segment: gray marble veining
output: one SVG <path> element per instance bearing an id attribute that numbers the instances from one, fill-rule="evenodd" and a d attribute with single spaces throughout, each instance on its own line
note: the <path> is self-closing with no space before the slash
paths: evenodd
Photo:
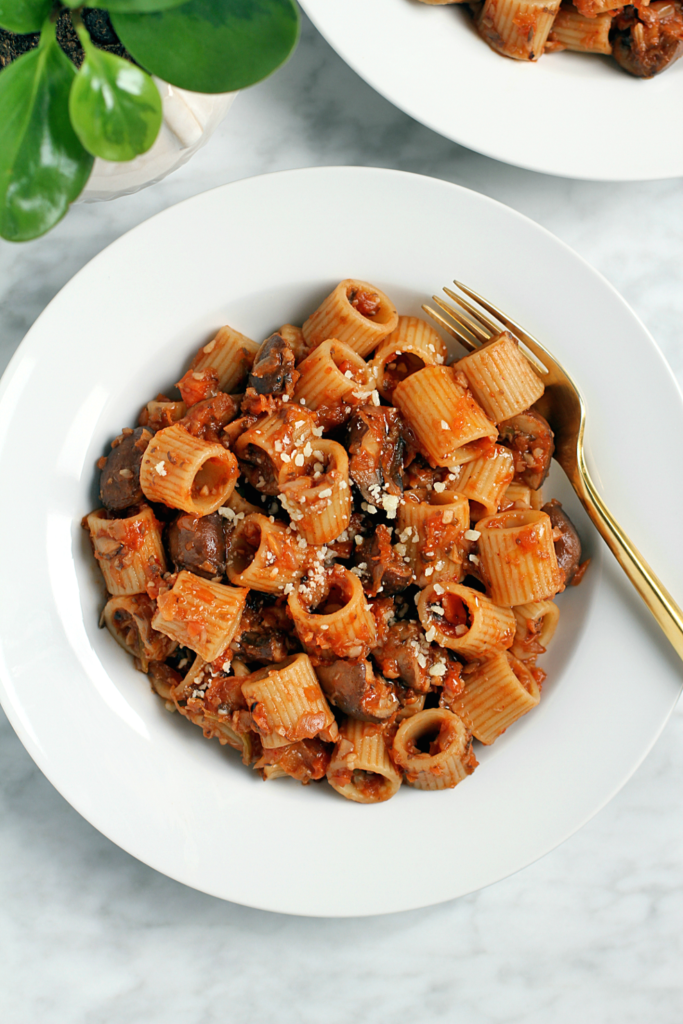
<path id="1" fill-rule="evenodd" d="M 678 1024 L 682 1018 L 681 784 L 683 717 L 680 707 L 645 763 L 609 805 L 568 842 L 532 866 L 491 888 L 437 908 L 365 920 L 311 920 L 272 915 L 220 902 L 162 877 L 118 849 L 78 816 L 41 775 L 3 718 L 0 754 L 0 1014 L 4 1024 L 262 1024 L 345 1024 L 353 1019 L 360 1024 L 577 1024 Z M 184 168 L 154 188 L 109 204 L 78 206 L 50 236 L 25 246 L 0 245 L 0 368 L 4 366 L 32 322 L 66 281 L 109 242 L 150 215 L 192 194 L 245 176 L 311 164 L 372 164 L 441 177 L 485 193 L 529 215 L 568 243 L 605 275 L 641 316 L 683 384 L 683 192 L 678 181 L 612 184 L 568 181 L 505 166 L 454 145 L 416 123 L 375 93 L 340 60 L 308 23 L 291 63 L 278 76 L 242 94 L 212 141 Z"/>

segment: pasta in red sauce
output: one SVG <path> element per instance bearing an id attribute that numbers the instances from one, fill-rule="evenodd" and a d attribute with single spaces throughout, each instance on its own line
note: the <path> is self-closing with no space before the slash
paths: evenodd
<path id="1" fill-rule="evenodd" d="M 289 777 L 304 783 L 326 779 L 340 795 L 360 803 L 384 802 L 405 783 L 417 789 L 452 789 L 477 767 L 473 741 L 488 744 L 538 703 L 544 673 L 535 664 L 553 635 L 559 614 L 552 598 L 584 571 L 578 534 L 558 502 L 544 503 L 540 489 L 553 452 L 551 428 L 532 408 L 544 387 L 510 335 L 503 333 L 476 352 L 448 364 L 447 347 L 434 328 L 416 317 L 398 315 L 389 297 L 367 282 L 350 279 L 340 282 L 300 328 L 287 323 L 260 344 L 227 326 L 197 353 L 173 394 L 158 394 L 141 411 L 138 427 L 126 427 L 99 461 L 101 506 L 84 519 L 108 592 L 101 620 L 167 706 L 238 754 L 267 780 Z"/>

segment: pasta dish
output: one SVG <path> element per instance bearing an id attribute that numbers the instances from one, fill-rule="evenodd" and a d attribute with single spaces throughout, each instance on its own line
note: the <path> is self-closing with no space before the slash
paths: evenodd
<path id="1" fill-rule="evenodd" d="M 361 803 L 384 802 L 404 783 L 421 790 L 453 788 L 477 767 L 472 741 L 489 744 L 538 704 L 545 674 L 537 664 L 560 619 L 554 596 L 581 578 L 586 568 L 577 532 L 559 503 L 540 494 L 554 450 L 552 430 L 535 408 L 544 384 L 507 331 L 449 366 L 446 345 L 436 330 L 419 317 L 398 315 L 389 297 L 368 282 L 348 279 L 339 283 L 301 327 L 285 324 L 260 344 L 226 325 L 198 350 L 172 395 L 160 394 L 146 404 L 135 427 L 125 427 L 99 462 L 101 506 L 83 519 L 108 592 L 101 622 L 129 654 L 166 706 L 238 753 L 267 780 L 289 776 L 303 783 L 325 779 L 340 795 Z"/>
<path id="2" fill-rule="evenodd" d="M 639 77 L 650 78 L 667 68 L 683 55 L 683 8 L 680 0 L 639 0 L 635 4 L 619 5 L 612 0 L 576 0 L 572 3 L 559 0 L 485 0 L 468 4 L 478 32 L 491 48 L 503 55 L 520 60 L 537 61 L 543 54 L 562 50 L 611 55 L 625 71 Z M 421 0 L 432 5 L 467 3 L 467 0 Z"/>

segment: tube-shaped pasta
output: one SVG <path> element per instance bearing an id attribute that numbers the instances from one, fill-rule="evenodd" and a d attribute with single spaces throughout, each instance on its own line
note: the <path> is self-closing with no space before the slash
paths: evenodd
<path id="1" fill-rule="evenodd" d="M 317 412 L 318 422 L 327 429 L 345 421 L 355 406 L 369 402 L 375 383 L 374 373 L 371 366 L 348 345 L 333 338 L 320 343 L 297 367 L 301 376 L 296 386 L 294 400 Z"/>
<path id="2" fill-rule="evenodd" d="M 412 568 L 417 585 L 421 587 L 437 581 L 449 579 L 460 580 L 464 575 L 463 561 L 464 557 L 463 536 L 469 527 L 469 503 L 464 496 L 451 492 L 449 502 L 438 505 L 419 500 L 419 494 L 406 490 L 397 511 L 396 534 L 398 540 L 397 553 L 405 558 Z M 435 495 L 438 499 L 444 495 Z"/>
<path id="3" fill-rule="evenodd" d="M 531 508 L 537 511 L 541 510 L 545 502 L 542 493 L 542 489 L 536 489 L 538 490 L 531 489 L 530 496 L 530 500 Z"/>
<path id="4" fill-rule="evenodd" d="M 611 54 L 612 50 L 609 34 L 613 18 L 611 12 L 592 17 L 586 17 L 581 14 L 570 4 L 563 4 L 556 15 L 548 39 L 549 46 L 554 50 L 566 49 L 572 51 Z"/>
<path id="5" fill-rule="evenodd" d="M 337 565 L 330 570 L 318 569 L 319 579 L 311 581 L 311 592 L 320 587 L 324 595 L 321 600 L 318 593 L 312 599 L 317 602 L 313 608 L 307 602 L 306 591 L 301 587 L 289 595 L 288 605 L 297 633 L 302 644 L 311 655 L 316 656 L 330 652 L 338 658 L 360 661 L 366 657 L 369 651 L 376 643 L 376 626 L 360 581 L 356 575 L 341 566 Z"/>
<path id="6" fill-rule="evenodd" d="M 499 423 L 526 410 L 544 394 L 544 385 L 520 349 L 517 343 L 508 332 L 502 332 L 499 336 L 463 358 L 456 365 L 456 369 L 464 374 L 477 401 L 494 423 Z"/>
<path id="7" fill-rule="evenodd" d="M 257 343 L 227 325 L 220 329 L 212 340 L 202 347 L 192 361 L 190 369 L 194 371 L 201 371 L 211 366 L 218 374 L 220 389 L 226 392 L 234 391 L 246 378 L 253 363 L 256 353 L 260 347 Z"/>
<path id="8" fill-rule="evenodd" d="M 445 708 L 433 708 L 421 711 L 402 722 L 394 739 L 392 750 L 394 761 L 404 770 L 406 782 L 418 789 L 427 790 L 440 790 L 454 787 L 473 772 L 478 763 L 472 751 L 472 735 L 458 716 Z"/>
<path id="9" fill-rule="evenodd" d="M 456 480 L 452 485 L 453 490 L 465 496 L 470 501 L 470 515 L 473 522 L 483 517 L 497 512 L 503 495 L 514 476 L 514 459 L 510 450 L 500 445 L 494 445 L 479 457 L 461 467 Z"/>
<path id="10" fill-rule="evenodd" d="M 238 521 L 230 536 L 226 561 L 228 577 L 233 585 L 251 588 L 268 593 L 282 593 L 287 584 L 292 584 L 303 575 L 302 554 L 292 530 L 280 521 L 271 522 L 267 516 L 259 513 L 251 513 Z"/>
<path id="11" fill-rule="evenodd" d="M 492 49 L 514 59 L 536 61 L 541 56 L 561 0 L 486 0 L 476 20 L 478 31 Z"/>
<path id="12" fill-rule="evenodd" d="M 516 623 L 515 636 L 511 651 L 514 656 L 523 661 L 534 659 L 540 654 L 545 652 L 556 630 L 560 615 L 559 607 L 552 601 L 540 601 L 517 606 L 512 609 Z"/>
<path id="13" fill-rule="evenodd" d="M 179 573 L 171 590 L 161 593 L 157 600 L 158 610 L 152 622 L 154 628 L 194 651 L 206 661 L 213 661 L 225 651 L 237 632 L 247 596 L 248 590 L 216 583 L 204 579 L 184 570 Z"/>
<path id="14" fill-rule="evenodd" d="M 540 693 L 534 677 L 523 663 L 507 652 L 500 652 L 484 662 L 466 676 L 464 690 L 459 696 L 455 706 L 458 713 L 477 739 L 488 746 L 515 721 L 539 703 Z"/>
<path id="15" fill-rule="evenodd" d="M 125 518 L 109 519 L 106 510 L 101 509 L 88 514 L 86 521 L 92 543 L 94 556 L 100 566 L 108 592 L 114 596 L 140 594 L 145 592 L 149 582 L 160 579 L 167 568 L 161 535 L 161 527 L 150 507 L 144 507 L 140 512 Z"/>
<path id="16" fill-rule="evenodd" d="M 465 387 L 456 380 L 451 369 L 444 366 L 428 366 L 406 378 L 394 388 L 393 401 L 413 429 L 423 452 L 433 465 L 447 467 L 471 461 L 497 439 L 497 429 Z"/>
<path id="17" fill-rule="evenodd" d="M 270 665 L 256 671 L 246 678 L 242 685 L 242 692 L 249 708 L 255 728 L 259 733 L 264 749 L 318 736 L 325 741 L 334 742 L 338 734 L 337 724 L 323 693 L 307 654 L 297 654 L 275 665 Z"/>
<path id="18" fill-rule="evenodd" d="M 277 496 L 286 480 L 301 473 L 296 461 L 297 454 L 302 456 L 307 442 L 317 442 L 315 413 L 298 406 L 289 406 L 260 419 L 236 439 L 233 446 L 236 455 L 242 462 L 242 468 L 249 481 L 263 493 Z"/>
<path id="19" fill-rule="evenodd" d="M 542 511 L 528 510 L 511 510 L 478 520 L 477 529 L 480 534 L 478 545 L 479 568 L 490 589 L 491 598 L 496 604 L 513 606 L 550 598 L 563 589 L 562 578 L 558 567 L 553 540 L 553 529 L 549 516 Z"/>
<path id="20" fill-rule="evenodd" d="M 120 646 L 139 661 L 141 670 L 147 673 L 150 661 L 164 661 L 177 646 L 175 642 L 163 634 L 153 629 L 152 620 L 156 610 L 156 603 L 145 594 L 117 596 L 109 599 L 102 613 L 102 620 L 111 634 Z"/>
<path id="21" fill-rule="evenodd" d="M 348 717 L 342 723 L 339 730 L 339 738 L 333 752 L 327 775 L 328 782 L 341 796 L 359 803 L 371 803 L 382 802 L 395 795 L 401 784 L 401 775 L 396 769 L 389 755 L 381 727 Z"/>
<path id="22" fill-rule="evenodd" d="M 308 443 L 304 449 L 304 453 L 296 457 L 307 464 L 300 469 L 301 475 L 285 483 L 279 496 L 283 506 L 291 516 L 293 528 L 310 544 L 323 545 L 337 538 L 349 525 L 352 508 L 348 456 L 343 446 L 331 440 L 314 438 L 314 444 Z"/>
<path id="23" fill-rule="evenodd" d="M 200 516 L 208 515 L 224 505 L 234 488 L 239 472 L 239 467 L 234 454 L 226 450 L 221 444 L 208 442 L 190 434 L 178 423 L 157 432 L 143 454 L 140 472 L 140 482 L 143 492 L 148 499 Z"/>
<path id="24" fill-rule="evenodd" d="M 397 384 L 408 376 L 429 365 L 439 365 L 444 363 L 447 356 L 447 347 L 438 333 L 425 321 L 417 317 L 409 316 L 399 316 L 397 328 L 381 342 L 373 357 L 372 364 L 377 382 L 377 388 L 382 397 L 389 400 Z"/>
<path id="25" fill-rule="evenodd" d="M 471 588 L 449 581 L 424 587 L 418 599 L 418 613 L 428 640 L 455 651 L 467 657 L 474 658 L 491 653 L 497 649 L 507 649 L 512 645 L 515 634 L 516 622 L 511 608 L 498 606 L 487 597 Z"/>
<path id="26" fill-rule="evenodd" d="M 345 343 L 362 356 L 368 355 L 380 341 L 394 330 L 398 322 L 398 316 L 393 304 L 386 295 L 369 283 L 353 279 L 346 279 L 340 283 L 306 321 L 301 329 L 310 350 L 328 339 L 333 338 Z"/>
<path id="27" fill-rule="evenodd" d="M 576 0 L 573 6 L 579 11 L 579 13 L 587 18 L 594 18 L 599 15 L 608 12 L 613 12 L 615 9 L 614 0 Z"/>
<path id="28" fill-rule="evenodd" d="M 511 508 L 520 509 L 531 508 L 531 488 L 524 484 L 513 481 L 508 485 L 503 494 L 499 504 L 499 508 L 506 511 Z"/>

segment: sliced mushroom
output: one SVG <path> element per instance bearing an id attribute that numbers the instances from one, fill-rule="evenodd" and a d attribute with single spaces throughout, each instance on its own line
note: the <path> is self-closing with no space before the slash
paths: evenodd
<path id="1" fill-rule="evenodd" d="M 208 579 L 225 575 L 225 550 L 224 521 L 220 515 L 213 513 L 202 517 L 187 513 L 181 512 L 167 529 L 166 538 L 167 549 L 176 571 L 187 570 Z"/>
<path id="2" fill-rule="evenodd" d="M 257 395 L 280 395 L 285 393 L 291 396 L 293 392 L 293 387 L 299 375 L 295 368 L 295 357 L 289 344 L 281 335 L 274 333 L 261 346 L 257 354 L 248 379 L 249 388 L 253 388 Z"/>
<path id="3" fill-rule="evenodd" d="M 315 670 L 323 690 L 332 704 L 351 717 L 368 722 L 381 722 L 389 718 L 400 706 L 394 689 L 380 676 L 376 675 L 370 662 L 366 661 L 354 664 L 344 660 L 338 660 L 331 663 L 317 666 Z"/>
<path id="4" fill-rule="evenodd" d="M 554 543 L 559 568 L 563 576 L 565 586 L 569 584 L 574 576 L 581 561 L 581 542 L 575 527 L 559 501 L 555 499 L 542 506 L 542 511 L 549 515 L 554 531 L 559 531 L 560 535 Z"/>
<path id="5" fill-rule="evenodd" d="M 262 772 L 264 779 L 281 777 L 287 775 L 305 784 L 311 781 L 324 778 L 330 762 L 333 747 L 316 737 L 279 747 L 264 749 L 261 757 L 254 767 Z"/>
<path id="6" fill-rule="evenodd" d="M 648 6 L 627 5 L 613 20 L 610 35 L 613 47 L 613 56 L 623 69 L 638 77 L 650 78 L 666 69 L 683 55 L 683 10 L 680 0 L 656 0 Z"/>
<path id="7" fill-rule="evenodd" d="M 236 417 L 239 409 L 237 398 L 221 392 L 214 396 L 197 402 L 191 407 L 183 418 L 178 421 L 191 435 L 209 441 L 222 441 L 223 428 Z"/>
<path id="8" fill-rule="evenodd" d="M 402 492 L 402 459 L 403 445 L 400 415 L 395 408 L 367 405 L 359 408 L 348 422 L 349 473 L 367 502 L 382 509 L 384 495 L 400 496 Z"/>
<path id="9" fill-rule="evenodd" d="M 136 659 L 141 670 L 146 673 L 150 662 L 163 661 L 170 655 L 176 646 L 175 642 L 152 627 L 152 620 L 156 611 L 156 602 L 145 594 L 110 597 L 102 613 L 102 621 L 119 645 Z"/>
<path id="10" fill-rule="evenodd" d="M 391 543 L 391 535 L 387 527 L 379 524 L 371 537 L 366 537 L 360 545 L 355 545 L 353 553 L 355 565 L 360 569 L 364 589 L 368 595 L 373 597 L 380 593 L 385 597 L 390 597 L 404 590 L 410 585 L 413 575 L 412 569 L 395 550 Z"/>
<path id="11" fill-rule="evenodd" d="M 139 427 L 134 430 L 129 429 L 113 442 L 112 449 L 107 457 L 101 472 L 100 481 L 100 497 L 105 508 L 112 511 L 118 511 L 129 508 L 145 500 L 140 485 L 140 466 L 143 455 L 152 437 L 151 431 L 143 427 Z"/>
<path id="12" fill-rule="evenodd" d="M 287 615 L 286 606 L 281 602 L 266 603 L 267 596 L 252 590 L 248 595 L 247 604 L 243 612 L 239 629 L 230 646 L 236 657 L 249 662 L 273 663 L 282 661 L 292 653 L 296 645 L 296 638 L 291 632 L 291 622 Z"/>
<path id="13" fill-rule="evenodd" d="M 510 449 L 514 455 L 515 478 L 528 486 L 533 490 L 537 490 L 543 483 L 549 471 L 554 448 L 554 435 L 547 421 L 538 413 L 532 409 L 499 423 L 499 443 Z"/>
<path id="14" fill-rule="evenodd" d="M 426 642 L 425 635 L 419 623 L 412 621 L 399 621 L 390 627 L 385 641 L 371 652 L 385 678 L 398 679 L 407 687 L 420 693 L 429 691 L 434 680 L 428 671 L 436 661 L 431 646 Z"/>

